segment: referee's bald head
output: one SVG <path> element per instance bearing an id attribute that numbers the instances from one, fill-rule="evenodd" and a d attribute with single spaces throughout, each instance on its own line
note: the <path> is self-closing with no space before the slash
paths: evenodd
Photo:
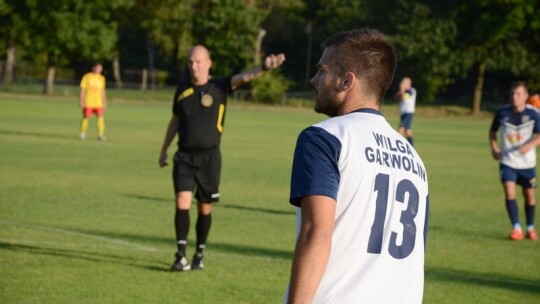
<path id="1" fill-rule="evenodd" d="M 202 57 L 206 57 L 207 59 L 211 59 L 209 50 L 206 47 L 202 45 L 194 45 L 196 46 L 192 47 L 189 53 L 189 57 L 191 57 L 195 55 L 198 55 Z"/>

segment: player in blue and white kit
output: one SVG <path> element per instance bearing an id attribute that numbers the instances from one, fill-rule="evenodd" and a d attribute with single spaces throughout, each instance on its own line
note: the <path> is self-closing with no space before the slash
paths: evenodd
<path id="1" fill-rule="evenodd" d="M 414 116 L 416 99 L 417 94 L 416 90 L 412 85 L 412 80 L 408 77 L 404 77 L 400 83 L 399 90 L 396 95 L 396 97 L 400 103 L 400 123 L 398 131 L 401 135 L 405 136 L 411 145 L 414 145 L 412 126 L 412 121 Z"/>
<path id="2" fill-rule="evenodd" d="M 315 111 L 332 117 L 302 131 L 298 138 L 292 168 L 290 202 L 297 207 L 297 240 L 289 289 L 284 299 L 288 303 L 421 303 L 423 298 L 424 266 L 429 199 L 427 175 L 423 162 L 412 146 L 389 125 L 379 110 L 380 103 L 392 81 L 396 64 L 395 50 L 380 32 L 368 28 L 335 34 L 323 43 L 324 51 L 318 65 L 318 71 L 311 81 L 316 95 Z"/>
<path id="3" fill-rule="evenodd" d="M 500 162 L 500 172 L 504 190 L 507 210 L 513 227 L 509 239 L 514 240 L 522 240 L 524 236 L 520 225 L 516 197 L 516 184 L 521 185 L 525 202 L 525 209 L 527 228 L 527 237 L 532 240 L 538 240 L 538 236 L 534 227 L 535 199 L 535 189 L 537 185 L 536 174 L 536 153 L 535 149 L 540 143 L 540 115 L 534 107 L 526 104 L 528 93 L 525 82 L 517 82 L 512 85 L 511 96 L 511 104 L 497 110 L 492 123 L 489 134 L 491 149 L 493 157 Z M 497 130 L 500 134 L 499 146 L 497 142 Z"/>

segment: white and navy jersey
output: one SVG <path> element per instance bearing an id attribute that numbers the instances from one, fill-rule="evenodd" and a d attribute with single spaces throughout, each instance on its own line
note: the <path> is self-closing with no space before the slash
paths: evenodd
<path id="1" fill-rule="evenodd" d="M 400 105 L 400 113 L 403 114 L 410 113 L 414 113 L 415 111 L 415 106 L 417 93 L 415 89 L 411 87 L 410 89 L 406 90 L 402 97 Z"/>
<path id="2" fill-rule="evenodd" d="M 513 112 L 511 105 L 500 107 L 496 112 L 490 130 L 494 132 L 500 131 L 500 138 L 499 143 L 502 156 L 501 163 L 515 169 L 528 169 L 536 167 L 536 149 L 531 149 L 527 154 L 521 154 L 518 149 L 524 144 L 533 139 L 533 135 L 540 133 L 540 115 L 533 106 L 527 105 L 524 111 L 520 112 Z"/>
<path id="3" fill-rule="evenodd" d="M 423 162 L 412 146 L 390 126 L 380 112 L 372 109 L 361 109 L 354 112 L 330 119 L 305 129 L 299 136 L 295 151 L 292 172 L 290 202 L 300 208 L 301 198 L 312 195 L 328 196 L 336 200 L 335 226 L 329 260 L 321 282 L 312 303 L 422 303 L 424 276 L 424 255 L 426 242 L 429 198 L 427 174 Z"/>

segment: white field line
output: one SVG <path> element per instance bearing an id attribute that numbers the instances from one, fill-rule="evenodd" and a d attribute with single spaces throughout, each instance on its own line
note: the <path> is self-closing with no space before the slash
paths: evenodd
<path id="1" fill-rule="evenodd" d="M 99 249 L 110 248 L 115 249 L 122 248 L 125 250 L 126 246 L 110 245 L 99 245 L 67 244 L 64 242 L 44 241 L 40 241 L 25 239 L 14 239 L 0 238 L 0 242 L 4 242 L 13 245 L 25 245 L 42 246 L 44 245 L 54 247 L 85 249 Z M 228 259 L 239 259 L 254 260 L 271 262 L 278 261 L 289 263 L 293 261 L 291 260 L 279 257 L 264 256 L 254 255 L 243 255 L 232 253 L 212 252 L 210 255 L 213 257 L 218 257 Z M 170 253 L 172 249 L 156 249 L 151 252 L 166 252 Z M 126 250 L 138 251 L 142 251 L 133 247 Z"/>
<path id="2" fill-rule="evenodd" d="M 88 245 L 84 244 L 77 244 L 66 242 L 46 241 L 38 240 L 24 239 L 2 238 L 0 236 L 0 241 L 12 245 L 20 245 L 43 246 L 49 246 L 57 248 L 57 247 L 61 248 L 78 249 L 105 249 L 103 248 L 117 249 L 121 248 L 125 250 L 126 247 L 122 245 L 112 244 L 92 244 Z M 142 251 L 135 248 L 131 248 L 136 251 Z"/>
<path id="3" fill-rule="evenodd" d="M 117 246 L 130 248 L 141 251 L 146 251 L 153 252 L 157 250 L 152 247 L 145 246 L 135 243 L 122 240 L 116 238 L 101 236 L 93 234 L 79 232 L 66 229 L 50 227 L 41 225 L 29 224 L 22 224 L 8 221 L 0 220 L 1 225 L 20 228 L 33 230 L 38 231 L 54 233 L 58 234 L 75 236 L 83 238 L 91 239 L 109 243 Z"/>
<path id="4" fill-rule="evenodd" d="M 83 248 L 128 248 L 134 251 L 159 252 L 169 252 L 174 249 L 157 249 L 118 239 L 74 231 L 65 229 L 33 224 L 24 224 L 10 221 L 0 220 L 0 225 L 19 228 L 20 229 L 27 229 L 64 235 L 71 235 L 96 240 L 109 243 L 109 246 L 97 245 L 77 245 L 72 243 L 26 239 L 8 239 L 0 237 L 0 241 L 15 245 L 19 244 L 36 245 L 45 245 L 62 247 Z M 278 257 L 255 255 L 245 255 L 232 253 L 212 252 L 211 255 L 214 256 L 226 258 L 241 259 L 260 260 L 271 261 L 284 261 L 289 262 L 289 259 Z"/>

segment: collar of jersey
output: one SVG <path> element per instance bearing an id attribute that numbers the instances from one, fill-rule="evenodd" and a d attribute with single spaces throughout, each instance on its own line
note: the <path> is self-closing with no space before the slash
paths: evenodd
<path id="1" fill-rule="evenodd" d="M 374 109 L 368 108 L 362 108 L 355 110 L 349 113 L 366 113 L 378 115 L 383 116 L 383 114 L 379 111 Z"/>
<path id="2" fill-rule="evenodd" d="M 204 91 L 209 88 L 211 84 L 210 79 L 208 82 L 202 85 L 195 85 L 191 83 L 191 87 L 193 87 L 195 91 Z"/>

